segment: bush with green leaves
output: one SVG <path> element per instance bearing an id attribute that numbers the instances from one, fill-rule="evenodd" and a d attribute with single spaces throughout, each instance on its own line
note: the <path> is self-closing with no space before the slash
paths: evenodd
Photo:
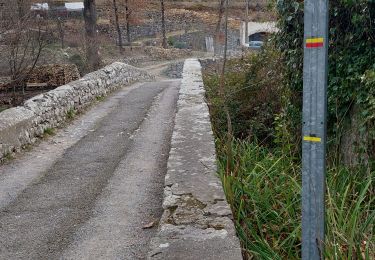
<path id="1" fill-rule="evenodd" d="M 356 107 L 358 111 L 360 130 L 366 132 L 370 132 L 366 141 L 366 152 L 371 153 L 375 136 L 371 130 L 374 125 L 374 112 L 373 108 L 375 84 L 371 76 L 375 71 L 375 0 L 330 0 L 329 47 L 329 76 L 328 89 L 329 135 L 339 137 L 351 127 L 344 123 L 349 122 L 351 115 L 350 111 Z M 275 38 L 277 46 L 283 55 L 283 63 L 286 69 L 284 83 L 291 91 L 291 100 L 290 105 L 298 108 L 291 111 L 301 111 L 302 100 L 303 42 L 303 21 L 304 17 L 302 0 L 277 0 L 276 7 L 279 16 L 278 23 L 280 30 Z M 340 138 L 333 138 L 339 142 Z M 295 125 L 296 130 L 300 125 Z"/>
<path id="2" fill-rule="evenodd" d="M 220 174 L 228 201 L 231 205 L 238 234 L 241 240 L 244 251 L 245 259 L 301 259 L 301 166 L 300 149 L 303 73 L 303 0 L 279 0 L 276 5 L 279 15 L 279 24 L 280 30 L 271 43 L 262 52 L 237 60 L 230 60 L 225 75 L 225 90 L 219 91 L 218 69 L 211 74 L 205 74 L 204 78 L 213 126 L 217 139 L 217 146 Z M 331 0 L 330 5 L 329 94 L 329 130 L 330 138 L 335 137 L 330 149 L 338 147 L 342 133 L 345 129 L 343 122 L 352 122 L 353 110 L 358 118 L 360 134 L 365 137 L 365 154 L 375 147 L 375 81 L 374 0 Z M 326 259 L 375 259 L 374 227 L 375 217 L 375 195 L 373 187 L 375 176 L 375 158 L 367 158 L 370 164 L 347 167 L 340 163 L 328 163 L 326 205 L 326 233 L 324 254 Z M 233 127 L 234 140 L 227 134 L 227 120 L 224 103 L 228 108 Z"/>
<path id="3" fill-rule="evenodd" d="M 260 140 L 269 145 L 273 145 L 274 135 L 274 120 L 275 114 L 280 112 L 282 105 L 281 92 L 282 94 L 282 67 L 279 66 L 280 62 L 280 53 L 270 46 L 263 52 L 257 53 L 251 53 L 239 59 L 233 59 L 228 62 L 225 77 L 224 96 L 220 95 L 219 84 L 219 75 L 214 71 L 204 75 L 204 80 L 207 91 L 207 95 L 209 102 L 210 111 L 213 116 L 213 126 L 215 133 L 219 136 L 224 136 L 227 130 L 227 118 L 225 113 L 222 109 L 224 104 L 228 107 L 230 115 L 232 119 L 233 133 L 235 137 L 243 139 L 247 138 Z"/>

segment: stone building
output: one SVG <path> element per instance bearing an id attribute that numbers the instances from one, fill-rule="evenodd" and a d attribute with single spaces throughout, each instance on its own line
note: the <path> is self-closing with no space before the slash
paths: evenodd
<path id="1" fill-rule="evenodd" d="M 275 22 L 265 22 L 261 23 L 257 22 L 249 22 L 248 25 L 248 32 L 246 36 L 246 24 L 243 20 L 243 22 L 241 22 L 240 33 L 240 41 L 242 46 L 244 46 L 250 41 L 264 41 L 267 37 L 270 34 L 275 33 L 279 30 L 278 29 Z"/>

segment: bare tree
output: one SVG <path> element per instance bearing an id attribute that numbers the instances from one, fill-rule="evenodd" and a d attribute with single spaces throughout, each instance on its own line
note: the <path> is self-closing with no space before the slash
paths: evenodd
<path id="1" fill-rule="evenodd" d="M 161 23 L 162 27 L 162 44 L 163 48 L 167 48 L 168 47 L 166 35 L 166 31 L 165 16 L 165 7 L 164 0 L 160 0 L 161 4 L 161 13 L 162 25 Z"/>
<path id="2" fill-rule="evenodd" d="M 24 93 L 26 84 L 30 75 L 36 66 L 42 55 L 43 51 L 46 47 L 49 33 L 48 24 L 44 19 L 32 16 L 29 10 L 21 8 L 23 2 L 19 1 L 16 5 L 7 5 L 0 13 L 1 18 L 0 25 L 0 39 L 2 43 L 1 58 L 8 68 L 6 74 L 10 76 L 10 82 L 7 83 L 6 90 L 13 89 L 13 98 L 12 103 L 19 99 L 19 96 L 16 96 L 16 91 L 20 90 Z M 22 16 L 20 16 L 20 9 L 22 9 Z"/>
<path id="3" fill-rule="evenodd" d="M 245 21 L 245 43 L 249 43 L 249 38 L 248 33 L 249 35 L 248 31 L 249 32 L 248 26 L 249 20 L 249 8 L 250 0 L 245 0 L 245 6 L 246 4 L 245 10 L 246 8 Z"/>
<path id="4" fill-rule="evenodd" d="M 41 56 L 42 52 L 46 45 L 46 41 L 44 37 L 47 33 L 47 31 L 42 29 L 42 23 L 37 21 L 34 28 L 26 28 L 25 30 L 25 25 L 18 24 L 23 27 L 23 29 L 19 28 L 15 30 L 13 30 L 9 36 L 9 40 L 7 44 L 8 50 L 8 60 L 10 71 L 11 78 L 13 82 L 14 90 L 17 86 L 21 85 L 22 89 L 27 78 L 32 71 L 35 67 Z"/>
<path id="5" fill-rule="evenodd" d="M 60 40 L 61 44 L 61 48 L 65 48 L 64 36 L 65 36 L 64 26 L 64 22 L 62 18 L 60 17 L 58 17 L 57 20 L 57 26 L 59 33 Z"/>
<path id="6" fill-rule="evenodd" d="M 115 0 L 113 0 L 113 4 L 115 20 L 115 26 L 117 31 L 118 37 L 118 42 L 119 48 L 121 55 L 123 52 L 123 47 L 122 34 L 119 22 L 119 15 L 117 1 Z"/>
<path id="7" fill-rule="evenodd" d="M 224 101 L 224 111 L 226 115 L 227 120 L 227 124 L 228 132 L 227 130 L 226 150 L 228 158 L 226 168 L 226 175 L 232 175 L 234 165 L 232 164 L 233 160 L 232 161 L 233 156 L 232 149 L 233 134 L 232 123 L 229 110 L 227 103 L 227 97 L 225 89 L 225 73 L 227 60 L 228 40 L 228 18 L 229 0 L 224 0 L 223 6 L 225 14 L 225 25 L 224 23 L 225 29 L 225 37 L 224 48 L 223 61 L 222 68 L 220 76 L 219 88 L 219 92 L 221 96 Z"/>
<path id="8" fill-rule="evenodd" d="M 29 12 L 28 8 L 30 5 L 30 1 L 28 0 L 17 0 L 16 4 L 17 4 L 18 19 L 22 20 Z"/>
<path id="9" fill-rule="evenodd" d="M 130 10 L 129 1 L 127 0 L 125 0 L 125 8 L 126 24 L 126 30 L 127 40 L 129 44 L 131 43 L 130 26 L 130 16 L 132 12 L 131 8 Z"/>
<path id="10" fill-rule="evenodd" d="M 222 22 L 222 18 L 225 11 L 225 6 L 226 0 L 219 0 L 218 15 L 218 19 L 215 31 L 214 51 L 215 55 L 218 54 L 219 47 L 220 33 L 221 26 Z"/>
<path id="11" fill-rule="evenodd" d="M 225 12 L 225 39 L 224 46 L 223 61 L 222 68 L 220 76 L 219 90 L 220 90 L 222 96 L 224 97 L 225 95 L 225 91 L 224 87 L 225 81 L 225 72 L 227 60 L 228 39 L 228 10 L 229 0 L 224 0 L 225 2 L 225 8 L 224 6 Z"/>
<path id="12" fill-rule="evenodd" d="M 139 23 L 141 19 L 141 13 L 142 8 L 146 5 L 146 1 L 144 0 L 125 0 L 125 11 L 126 31 L 126 38 L 129 45 L 132 41 L 131 36 L 131 26 Z"/>
<path id="13" fill-rule="evenodd" d="M 96 9 L 95 0 L 84 0 L 84 10 L 83 14 L 85 23 L 86 39 L 86 51 L 88 66 L 88 70 L 95 70 L 99 68 L 101 63 L 99 55 L 99 49 L 97 33 L 97 16 Z"/>

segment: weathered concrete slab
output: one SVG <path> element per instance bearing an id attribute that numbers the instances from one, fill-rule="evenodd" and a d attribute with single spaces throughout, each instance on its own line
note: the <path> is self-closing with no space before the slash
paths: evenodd
<path id="1" fill-rule="evenodd" d="M 226 201 L 220 180 L 217 175 L 216 158 L 214 141 L 207 104 L 204 98 L 204 92 L 200 63 L 195 59 L 190 59 L 185 62 L 178 106 L 168 165 L 168 170 L 165 180 L 165 196 L 163 205 L 164 213 L 160 223 L 158 235 L 152 241 L 148 259 L 220 259 L 233 260 L 242 259 L 240 243 L 236 236 L 230 208 Z"/>

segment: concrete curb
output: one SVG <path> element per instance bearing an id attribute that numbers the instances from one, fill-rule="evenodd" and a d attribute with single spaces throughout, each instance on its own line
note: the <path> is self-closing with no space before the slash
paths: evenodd
<path id="1" fill-rule="evenodd" d="M 35 142 L 37 137 L 42 135 L 45 129 L 57 127 L 66 121 L 69 111 L 75 110 L 76 111 L 88 106 L 99 97 L 107 94 L 120 86 L 131 84 L 139 80 L 144 80 L 153 79 L 153 77 L 145 71 L 123 63 L 116 62 L 97 71 L 88 74 L 79 80 L 70 83 L 43 94 L 34 97 L 24 102 L 24 105 L 6 110 L 0 113 L 0 160 L 8 154 L 20 150 L 23 146 Z"/>
<path id="2" fill-rule="evenodd" d="M 201 72 L 201 65 L 197 59 L 188 59 L 185 63 L 173 135 L 167 173 L 165 179 L 164 200 L 163 204 L 164 212 L 159 225 L 157 235 L 152 239 L 148 259 L 177 259 L 181 260 L 194 259 L 216 259 L 235 260 L 242 259 L 240 243 L 235 231 L 231 210 L 225 198 L 221 182 L 217 175 L 215 145 L 209 116 L 208 107 L 205 101 L 203 83 Z"/>

